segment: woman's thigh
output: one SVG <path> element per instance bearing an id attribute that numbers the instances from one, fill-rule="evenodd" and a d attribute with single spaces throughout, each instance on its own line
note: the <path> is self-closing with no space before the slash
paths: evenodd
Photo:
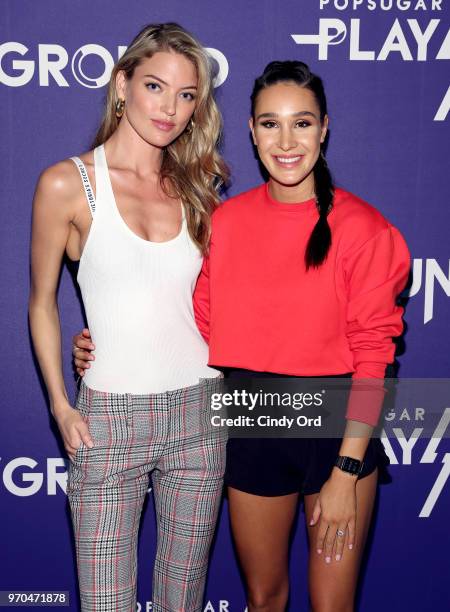
<path id="1" fill-rule="evenodd" d="M 288 578 L 288 562 L 289 540 L 292 525 L 296 512 L 298 497 L 297 493 L 273 497 L 266 497 L 248 493 L 228 487 L 229 511 L 234 538 L 240 562 L 246 578 L 248 588 L 252 590 L 270 590 Z"/>
<path id="2" fill-rule="evenodd" d="M 308 531 L 310 547 L 309 560 L 309 591 L 314 612 L 351 612 L 353 608 L 353 602 L 357 584 L 359 570 L 372 514 L 377 489 L 378 471 L 376 468 L 372 473 L 356 482 L 356 504 L 357 502 L 355 543 L 352 550 L 348 549 L 347 542 L 348 532 L 345 537 L 343 554 L 340 561 L 336 561 L 333 553 L 331 563 L 327 564 L 323 554 L 317 554 L 315 543 L 318 531 L 318 523 L 314 526 L 309 525 L 312 515 L 315 502 L 318 494 L 305 495 L 304 499 L 305 507 L 305 517 Z"/>

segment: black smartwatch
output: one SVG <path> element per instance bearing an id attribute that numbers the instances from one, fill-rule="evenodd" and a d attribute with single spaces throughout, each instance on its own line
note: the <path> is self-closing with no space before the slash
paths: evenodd
<path id="1" fill-rule="evenodd" d="M 343 471 L 347 472 L 353 475 L 359 476 L 363 468 L 364 462 L 354 458 L 346 456 L 341 456 L 339 455 L 335 461 L 335 465 Z"/>

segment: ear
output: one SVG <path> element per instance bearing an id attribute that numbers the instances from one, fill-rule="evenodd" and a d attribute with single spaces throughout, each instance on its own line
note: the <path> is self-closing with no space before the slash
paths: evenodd
<path id="1" fill-rule="evenodd" d="M 329 122 L 328 115 L 325 115 L 324 118 L 322 125 L 321 132 L 321 136 L 320 141 L 322 144 L 325 140 L 328 129 Z"/>
<path id="2" fill-rule="evenodd" d="M 256 141 L 254 125 L 253 119 L 251 116 L 248 123 L 252 135 L 253 143 L 256 147 L 257 146 L 257 142 Z"/>
<path id="3" fill-rule="evenodd" d="M 117 73 L 115 82 L 116 88 L 116 92 L 117 98 L 120 98 L 125 99 L 126 97 L 126 87 L 127 81 L 125 73 L 122 69 Z"/>

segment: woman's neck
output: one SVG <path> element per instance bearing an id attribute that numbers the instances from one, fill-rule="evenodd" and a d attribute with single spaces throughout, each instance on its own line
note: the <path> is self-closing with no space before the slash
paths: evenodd
<path id="1" fill-rule="evenodd" d="M 117 129 L 105 144 L 110 162 L 111 166 L 125 168 L 133 172 L 139 177 L 144 179 L 152 175 L 159 175 L 161 167 L 163 153 L 163 149 L 150 144 L 140 137 L 124 116 L 121 121 Z"/>

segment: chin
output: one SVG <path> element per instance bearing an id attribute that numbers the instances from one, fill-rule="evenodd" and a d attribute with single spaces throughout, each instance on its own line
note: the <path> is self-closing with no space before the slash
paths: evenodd
<path id="1" fill-rule="evenodd" d="M 272 179 L 281 185 L 288 187 L 294 187 L 298 185 L 305 179 L 305 175 L 288 177 L 288 176 L 272 173 L 270 175 Z"/>
<path id="2" fill-rule="evenodd" d="M 158 133 L 156 134 L 152 132 L 151 134 L 147 134 L 144 140 L 149 144 L 156 147 L 162 148 L 166 147 L 172 143 L 179 135 L 170 135 Z"/>

